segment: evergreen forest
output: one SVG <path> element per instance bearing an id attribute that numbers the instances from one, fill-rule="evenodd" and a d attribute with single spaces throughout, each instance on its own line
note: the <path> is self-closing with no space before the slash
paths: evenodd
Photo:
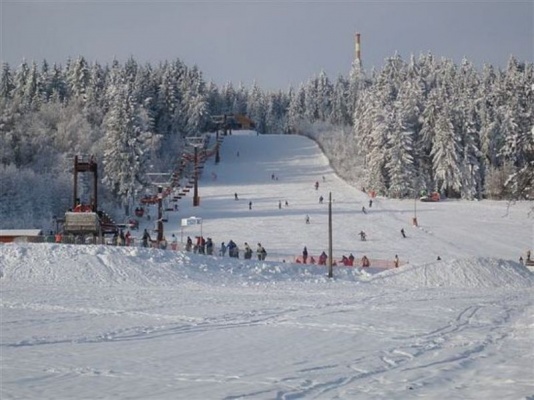
<path id="1" fill-rule="evenodd" d="M 69 60 L 63 65 L 22 61 L 16 68 L 3 63 L 0 80 L 0 229 L 50 227 L 54 216 L 62 215 L 72 204 L 72 169 L 74 155 L 93 155 L 99 164 L 99 204 L 107 210 L 122 213 L 122 206 L 135 204 L 148 188 L 147 173 L 175 171 L 189 137 L 196 137 L 213 129 L 212 116 L 226 114 L 244 114 L 253 120 L 259 134 L 299 134 L 309 136 L 319 144 L 340 176 L 353 183 L 393 198 L 412 198 L 424 191 L 437 191 L 448 198 L 521 200 L 534 198 L 534 66 L 511 57 L 503 70 L 486 64 L 479 70 L 465 58 L 459 65 L 447 59 L 425 54 L 405 60 L 396 54 L 386 60 L 380 69 L 366 70 L 356 61 L 345 76 L 329 77 L 322 71 L 297 87 L 276 91 L 263 91 L 255 81 L 250 87 L 229 82 L 221 87 L 206 81 L 198 68 L 188 66 L 178 59 L 154 65 L 140 65 L 133 57 L 122 63 L 115 61 L 108 65 L 88 61 L 83 57 Z M 89 191 L 90 183 L 83 182 Z"/>

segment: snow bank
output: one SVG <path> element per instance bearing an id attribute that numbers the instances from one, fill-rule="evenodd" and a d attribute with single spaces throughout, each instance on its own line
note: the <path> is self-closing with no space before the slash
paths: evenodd
<path id="1" fill-rule="evenodd" d="M 283 282 L 302 283 L 303 284 L 332 282 L 327 276 L 327 268 L 322 266 L 291 264 L 214 257 L 188 253 L 131 247 L 63 245 L 20 243 L 0 246 L 0 274 L 3 283 L 26 283 L 34 285 L 68 285 L 129 286 L 141 287 L 150 286 L 177 286 L 187 282 L 219 286 L 224 285 L 270 285 Z M 425 265 L 407 265 L 398 269 L 385 271 L 374 275 L 356 268 L 334 268 L 335 282 L 358 282 L 362 281 L 389 286 L 429 287 L 486 288 L 515 287 L 521 288 L 534 286 L 534 274 L 518 263 L 488 258 L 475 258 L 432 263 Z"/>
<path id="2" fill-rule="evenodd" d="M 187 281 L 216 285 L 226 285 L 273 284 L 277 282 L 328 282 L 326 267 L 310 266 L 301 266 L 276 262 L 270 262 L 224 258 L 180 252 L 134 247 L 119 247 L 95 245 L 65 245 L 20 243 L 0 246 L 0 274 L 3 282 L 59 285 L 136 286 L 177 286 Z M 357 280 L 361 273 L 356 269 L 345 269 L 335 274 L 338 280 Z"/>
<path id="3" fill-rule="evenodd" d="M 66 284 L 107 285 L 169 285 L 175 283 L 179 277 L 176 266 L 183 255 L 175 253 L 173 258 L 161 251 L 151 251 L 139 248 L 84 245 L 28 244 L 9 244 L 0 247 L 0 272 L 3 282 L 13 282 L 39 284 Z"/>
<path id="4" fill-rule="evenodd" d="M 468 288 L 522 288 L 534 286 L 534 274 L 519 263 L 511 261 L 492 258 L 469 258 L 449 261 L 437 261 L 433 263 L 422 265 L 407 265 L 395 270 L 390 270 L 371 277 L 370 281 L 381 285 L 419 287 L 445 287 Z"/>

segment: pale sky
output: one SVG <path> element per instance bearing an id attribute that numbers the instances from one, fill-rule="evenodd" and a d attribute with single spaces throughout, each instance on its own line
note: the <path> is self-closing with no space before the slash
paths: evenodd
<path id="1" fill-rule="evenodd" d="M 503 68 L 512 54 L 522 61 L 534 62 L 534 5 L 533 1 L 309 1 L 122 1 L 0 0 L 1 24 L 0 59 L 16 68 L 22 60 L 65 64 L 66 59 L 82 55 L 90 62 L 110 63 L 115 58 L 122 62 L 131 56 L 141 63 L 149 62 L 155 66 L 161 61 L 179 58 L 190 66 L 197 64 L 206 80 L 221 85 L 229 81 L 250 86 L 254 80 L 264 89 L 286 89 L 291 85 L 295 86 L 324 70 L 332 80 L 339 74 L 347 75 L 354 56 L 354 34 L 361 32 L 363 65 L 366 69 L 383 66 L 384 60 L 397 52 L 406 60 L 412 55 L 430 52 L 435 56 L 449 58 L 458 64 L 464 56 L 480 68 L 485 62 Z"/>

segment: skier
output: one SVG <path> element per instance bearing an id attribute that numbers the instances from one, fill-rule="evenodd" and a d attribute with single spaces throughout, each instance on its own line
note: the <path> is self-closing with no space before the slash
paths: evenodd
<path id="1" fill-rule="evenodd" d="M 227 248 L 224 242 L 222 242 L 220 248 L 219 255 L 223 257 L 225 256 L 226 250 Z"/>
<path id="2" fill-rule="evenodd" d="M 258 243 L 257 252 L 256 250 L 257 254 L 258 260 L 265 260 L 266 254 L 267 254 L 265 248 L 260 244 L 262 243 Z"/>
<path id="3" fill-rule="evenodd" d="M 371 208 L 373 203 L 372 199 L 370 199 L 369 202 L 369 208 Z"/>
<path id="4" fill-rule="evenodd" d="M 319 183 L 317 180 L 315 183 L 315 188 L 317 191 L 319 187 Z"/>
<path id="5" fill-rule="evenodd" d="M 196 236 L 196 243 L 194 248 L 194 252 L 197 253 L 201 254 L 205 254 L 205 241 L 203 237 L 201 236 Z"/>
<path id="6" fill-rule="evenodd" d="M 234 199 L 237 200 L 238 200 L 238 194 L 236 193 L 234 193 Z"/>
<path id="7" fill-rule="evenodd" d="M 327 256 L 325 252 L 323 251 L 319 257 L 319 259 L 318 264 L 321 265 L 326 265 Z"/>
<path id="8" fill-rule="evenodd" d="M 174 251 L 178 250 L 178 239 L 174 233 L 171 236 L 171 250 L 175 250 Z"/>
<path id="9" fill-rule="evenodd" d="M 187 237 L 186 246 L 186 251 L 190 252 L 192 249 L 193 245 L 192 240 L 190 236 Z"/>
<path id="10" fill-rule="evenodd" d="M 253 209 L 252 208 L 252 201 L 249 201 L 249 210 Z"/>
<path id="11" fill-rule="evenodd" d="M 199 237 L 198 246 L 198 252 L 201 254 L 206 254 L 206 241 L 203 236 L 201 236 Z"/>
<path id="12" fill-rule="evenodd" d="M 363 268 L 370 267 L 370 262 L 366 255 L 364 255 L 361 260 L 361 265 Z"/>
<path id="13" fill-rule="evenodd" d="M 394 264 L 395 268 L 398 268 L 399 266 L 399 259 L 397 254 L 396 253 L 394 260 Z"/>
<path id="14" fill-rule="evenodd" d="M 230 240 L 227 247 L 229 252 L 229 256 L 234 258 L 238 258 L 238 251 L 237 246 L 233 240 Z"/>
<path id="15" fill-rule="evenodd" d="M 250 247 L 246 241 L 244 244 L 244 259 L 251 259 L 252 255 L 252 251 Z"/>
<path id="16" fill-rule="evenodd" d="M 364 231 L 360 231 L 359 236 L 360 234 L 361 241 L 366 241 L 366 233 Z"/>
<path id="17" fill-rule="evenodd" d="M 351 252 L 348 258 L 349 260 L 349 266 L 353 266 L 355 257 L 354 256 Z"/>
<path id="18" fill-rule="evenodd" d="M 282 204 L 281 201 L 279 201 L 278 206 L 279 210 L 280 209 L 282 208 Z"/>
<path id="19" fill-rule="evenodd" d="M 310 218 L 308 214 L 307 216 L 306 214 L 305 219 L 306 224 L 309 224 L 310 222 Z"/>
<path id="20" fill-rule="evenodd" d="M 405 232 L 403 228 L 401 228 L 401 231 L 400 231 L 403 238 L 406 238 L 406 236 Z"/>
<path id="21" fill-rule="evenodd" d="M 319 197 L 319 203 L 322 204 L 324 199 L 322 195 Z"/>
<path id="22" fill-rule="evenodd" d="M 151 241 L 150 235 L 149 234 L 146 228 L 145 228 L 143 233 L 142 240 L 142 246 L 144 247 L 148 247 L 148 242 Z"/>
<path id="23" fill-rule="evenodd" d="M 205 242 L 206 250 L 207 255 L 213 255 L 213 250 L 214 246 L 211 238 L 209 237 L 208 236 L 206 243 Z"/>
<path id="24" fill-rule="evenodd" d="M 302 253 L 303 263 L 306 264 L 308 256 L 308 254 L 307 247 L 305 246 Z"/>
<path id="25" fill-rule="evenodd" d="M 287 200 L 286 199 L 285 204 L 286 207 L 290 205 L 289 204 Z"/>
<path id="26" fill-rule="evenodd" d="M 362 206 L 362 211 L 365 215 L 366 214 L 366 210 L 364 206 Z"/>
<path id="27" fill-rule="evenodd" d="M 524 261 L 522 256 L 520 256 L 519 261 L 520 264 L 523 265 L 524 265 Z"/>

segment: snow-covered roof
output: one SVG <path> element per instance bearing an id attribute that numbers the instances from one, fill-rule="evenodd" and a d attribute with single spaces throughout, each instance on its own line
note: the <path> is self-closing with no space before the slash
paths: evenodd
<path id="1" fill-rule="evenodd" d="M 42 235 L 42 230 L 40 229 L 0 229 L 0 236 L 13 236 L 17 237 L 24 236 L 37 236 Z"/>

